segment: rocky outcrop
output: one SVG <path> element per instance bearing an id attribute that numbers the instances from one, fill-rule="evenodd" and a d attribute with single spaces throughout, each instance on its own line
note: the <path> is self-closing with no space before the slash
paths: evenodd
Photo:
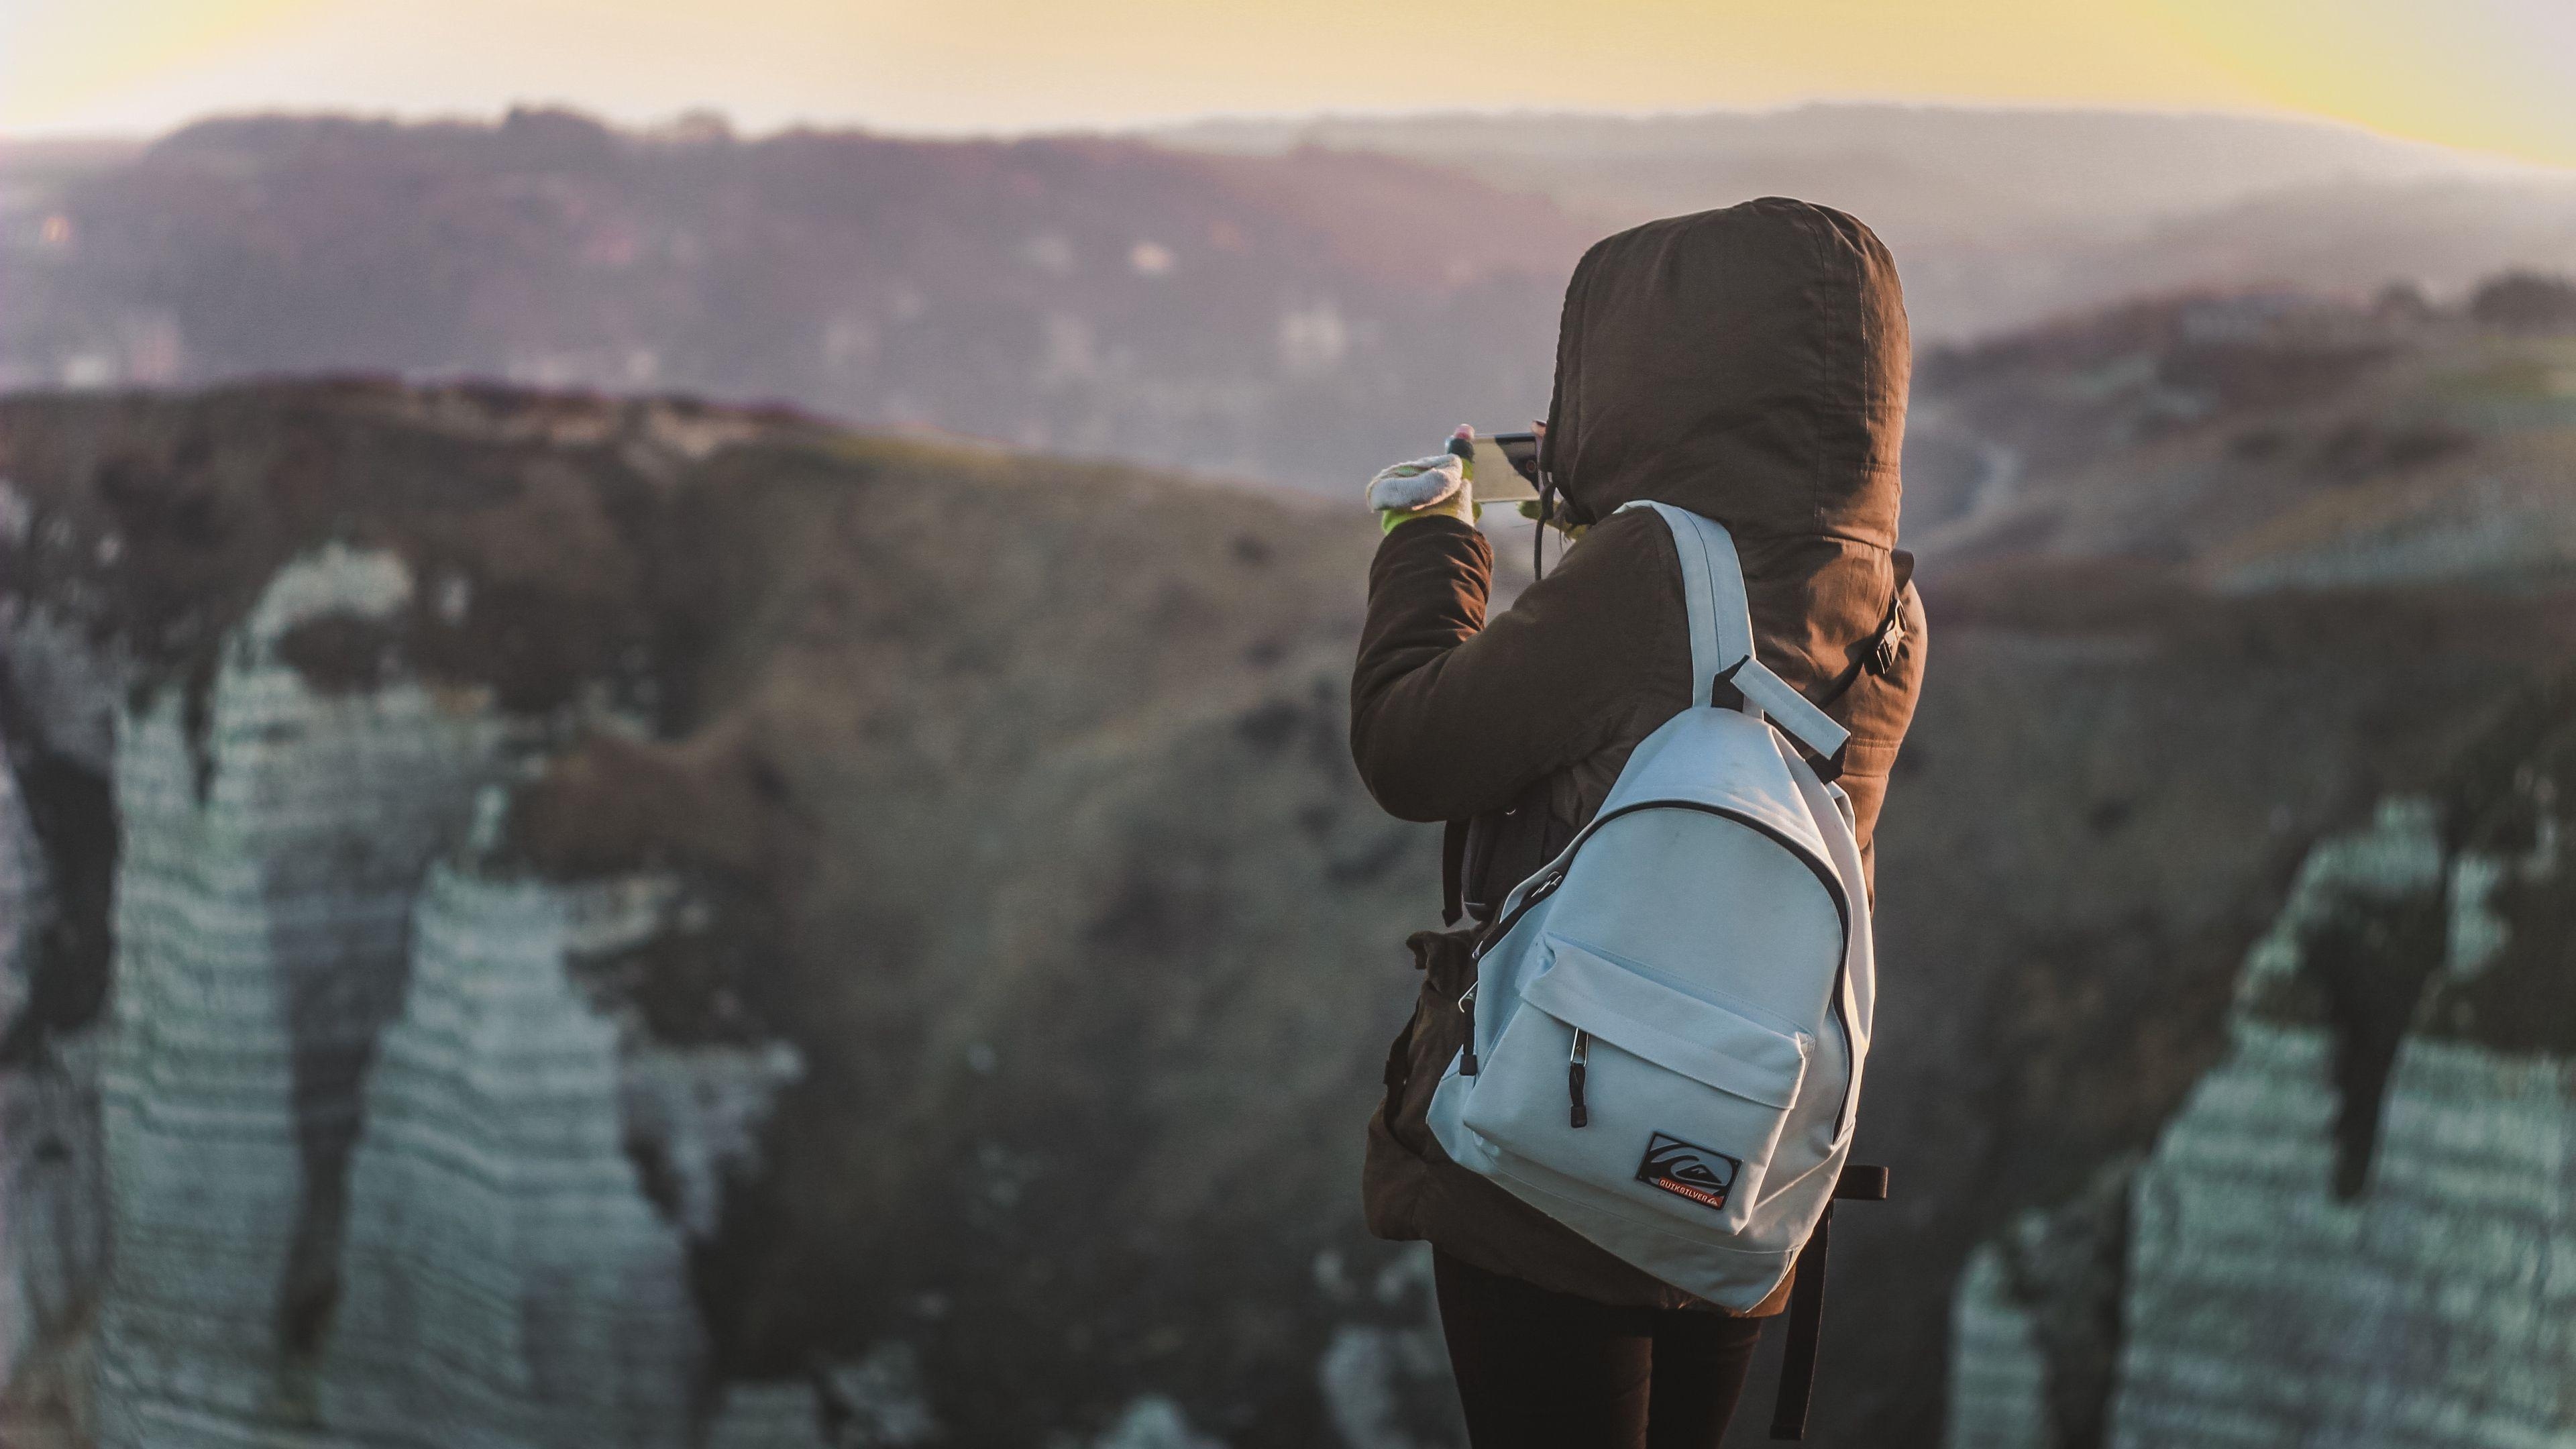
<path id="1" fill-rule="evenodd" d="M 403 1003 L 414 892 L 429 861 L 459 840 L 478 780 L 495 772 L 501 732 L 491 715 L 417 685 L 334 694 L 315 690 L 279 654 L 280 640 L 313 621 L 379 621 L 410 603 L 411 577 L 398 557 L 335 548 L 289 565 L 224 643 L 201 695 L 170 690 L 120 720 L 114 769 L 123 848 L 117 870 L 115 985 L 102 1053 L 103 1143 L 109 1179 L 112 1277 L 101 1308 L 100 1381 L 105 1442 L 136 1445 L 208 1436 L 206 1420 L 310 1414 L 308 1371 L 338 1294 L 349 1163 L 360 1132 L 359 1092 L 382 1031 Z"/>
<path id="2" fill-rule="evenodd" d="M 1961 1277 L 1952 1322 L 1949 1439 L 1954 1444 L 2029 1449 L 2102 1442 L 2103 1418 L 2119 1337 L 2122 1279 L 2134 1158 L 2108 1163 L 2083 1195 L 2053 1210 L 2022 1212 L 2004 1234 L 1975 1248 Z"/>
<path id="3" fill-rule="evenodd" d="M 625 1445 L 695 1445 L 703 1432 L 730 1444 L 824 1444 L 822 1407 L 811 1387 L 708 1401 L 707 1343 L 687 1287 L 689 1243 L 712 1235 L 727 1175 L 755 1170 L 751 1146 L 777 1088 L 797 1074 L 796 1054 L 784 1045 L 671 1050 L 583 997 L 576 963 L 652 939 L 670 926 L 675 885 L 648 877 L 563 885 L 445 868 L 434 870 L 415 908 L 411 981 L 405 1012 L 386 1034 L 364 1103 L 367 1132 L 352 1169 L 343 1298 L 321 1368 L 323 1420 L 363 1443 L 571 1443 L 606 1435 Z M 663 1163 L 673 1182 L 668 1208 L 648 1197 L 639 1161 Z"/>
<path id="4" fill-rule="evenodd" d="M 35 1449 L 90 1443 L 95 1431 L 93 1340 L 107 1231 L 94 1040 L 82 1036 L 55 1044 L 45 1063 L 14 1069 L 0 1080 L 0 1132 L 6 1132 L 5 1194 L 6 1254 L 0 1256 L 0 1310 L 6 1313 L 0 1360 L 10 1367 L 5 1392 L 0 1394 L 0 1441 Z"/>
<path id="5" fill-rule="evenodd" d="M 2430 791 L 2443 766 L 2482 734 L 2538 662 L 2568 656 L 2564 606 L 2539 589 L 2523 594 L 2208 596 L 2115 568 L 2025 568 L 1936 580 L 1937 657 L 1877 847 L 1882 1016 L 1856 1152 L 1895 1169 L 1893 1200 L 1837 1216 L 1835 1290 L 1816 1422 L 1824 1443 L 1914 1443 L 1940 1430 L 1960 1277 L 1974 1251 L 2020 1219 L 2084 1197 L 2111 1160 L 2146 1150 L 2225 1051 L 2234 984 L 2250 947 L 2268 931 L 2311 843 L 2367 820 L 2378 796 Z M 2046 1264 L 2024 1257 L 2013 1275 L 2035 1283 Z"/>
<path id="6" fill-rule="evenodd" d="M 37 1140 L 13 1181 L 14 1364 L 77 1356 L 82 1370 L 20 1397 L 50 1396 L 62 1425 L 111 1446 L 225 1442 L 245 1434 L 297 1433 L 315 1442 L 572 1444 L 610 1428 L 620 1443 L 696 1443 L 709 1350 L 688 1291 L 689 1240 L 712 1235 L 726 1173 L 742 1169 L 776 1086 L 796 1069 L 787 1046 L 668 1048 L 581 991 L 577 962 L 657 937 L 673 925 L 679 885 L 646 877 L 569 884 L 481 872 L 512 769 L 536 758 L 537 740 L 480 692 L 397 678 L 359 690 L 318 682 L 290 656 L 305 630 L 378 628 L 412 603 L 412 574 L 399 554 L 328 546 L 281 569 L 244 621 L 220 641 L 210 679 L 120 710 L 111 757 L 118 826 L 113 1009 L 101 1027 L 47 1042 L 43 1066 L 13 1079 L 12 1141 Z M 10 813 L 14 893 L 31 903 L 43 884 L 22 808 Z M 674 1209 L 654 1203 L 637 1164 L 662 1163 Z M 800 1437 L 766 1443 L 818 1443 L 820 1411 L 807 1390 Z"/>
<path id="7" fill-rule="evenodd" d="M 2507 719 L 2434 796 L 2390 799 L 2369 828 L 2328 840 L 2310 853 L 2280 917 L 2248 956 L 2229 1021 L 2230 1044 L 2134 1171 L 2111 1170 L 2124 1210 L 2087 1250 L 2017 1280 L 2012 1236 L 1981 1249 L 1958 1293 L 1949 1441 L 1955 1446 L 2489 1445 L 2553 1442 L 2576 1431 L 2568 1291 L 2553 1268 L 2570 1233 L 2568 1164 L 2576 1123 L 2568 949 L 2576 911 L 2561 844 L 2567 817 L 2557 784 L 2575 758 L 2565 696 L 2544 695 Z M 2051 1372 L 2071 1360 L 2105 1367 L 2071 1400 Z M 2069 1330 L 2085 1314 L 2117 1323 L 2110 1343 Z"/>
<path id="8" fill-rule="evenodd" d="M 124 661 L 117 650 L 98 650 L 49 610 L 13 594 L 0 601 L 0 738 L 9 768 L 0 783 L 0 994 L 9 1004 L 8 1026 L 0 1041 L 0 1353 L 9 1370 L 0 1389 L 0 1439 L 38 1449 L 86 1443 L 94 1432 L 94 1340 L 110 1222 L 100 1116 L 98 1018 L 105 996 L 119 831 L 111 784 Z M 35 518 L 25 498 L 0 478 L 0 547 L 22 548 L 34 535 Z"/>
<path id="9" fill-rule="evenodd" d="M 1346 628 L 1347 545 L 1277 535 L 1269 507 L 1175 484 L 866 443 L 793 421 L 689 408 L 320 386 L 167 404 L 142 399 L 0 406 L 8 490 L 0 898 L 6 904 L 4 1414 L 10 1444 L 651 1445 L 753 1449 L 1039 1441 L 1255 1445 L 1334 1434 L 1367 1449 L 1445 1442 L 1422 1284 L 1360 1235 L 1347 1191 L 1376 1051 L 1357 1020 L 1410 985 L 1381 951 L 1425 883 L 1385 863 L 1416 836 L 1359 808 L 1320 642 Z M 1176 560 L 1125 536 L 1137 500 L 1192 543 Z M 1115 617 L 1050 621 L 1038 602 L 1078 593 Z"/>

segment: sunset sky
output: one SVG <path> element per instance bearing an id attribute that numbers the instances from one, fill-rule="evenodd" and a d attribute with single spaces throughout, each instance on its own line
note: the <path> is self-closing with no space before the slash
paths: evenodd
<path id="1" fill-rule="evenodd" d="M 1660 112 L 1851 98 L 2302 113 L 2531 161 L 2576 166 L 2576 0 L 1552 0 L 836 0 L 0 0 L 0 134 L 145 133 L 212 112 L 275 108 L 488 116 L 513 103 L 558 102 L 631 122 L 713 107 L 753 132 L 800 122 L 939 132 L 1114 126 L 1203 115 L 1529 108 Z"/>

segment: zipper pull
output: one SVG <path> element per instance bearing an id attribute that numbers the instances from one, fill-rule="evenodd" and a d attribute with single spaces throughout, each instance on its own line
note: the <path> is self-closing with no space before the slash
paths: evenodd
<path id="1" fill-rule="evenodd" d="M 1585 1100 L 1585 1086 L 1588 1050 L 1588 1032 L 1578 1028 L 1575 1032 L 1569 1057 L 1568 1078 L 1571 1107 L 1571 1126 L 1576 1129 L 1584 1128 L 1588 1122 L 1588 1112 Z"/>
<path id="2" fill-rule="evenodd" d="M 1462 1051 L 1460 1070 L 1461 1076 L 1476 1076 L 1479 1070 L 1475 1047 L 1475 1019 L 1473 1007 L 1473 1000 L 1481 983 L 1480 979 L 1470 985 L 1468 989 L 1458 1000 L 1457 1009 L 1467 1017 L 1466 1039 Z"/>

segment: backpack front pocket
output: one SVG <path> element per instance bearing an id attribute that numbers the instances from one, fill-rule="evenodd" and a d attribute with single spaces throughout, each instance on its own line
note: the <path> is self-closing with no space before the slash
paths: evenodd
<path id="1" fill-rule="evenodd" d="M 1807 1069 L 1813 1040 L 1641 974 L 1578 944 L 1550 937 L 1551 963 L 1527 985 L 1464 1104 L 1462 1123 L 1497 1149 L 1599 1190 L 1650 1216 L 1728 1232 L 1742 1230 Z"/>

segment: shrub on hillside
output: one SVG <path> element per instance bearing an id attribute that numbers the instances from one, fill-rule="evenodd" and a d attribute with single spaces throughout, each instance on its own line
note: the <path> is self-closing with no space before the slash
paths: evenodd
<path id="1" fill-rule="evenodd" d="M 2518 328 L 2576 329 L 2576 280 L 2524 271 L 2504 273 L 2479 285 L 2470 303 L 2471 316 L 2482 323 Z"/>

